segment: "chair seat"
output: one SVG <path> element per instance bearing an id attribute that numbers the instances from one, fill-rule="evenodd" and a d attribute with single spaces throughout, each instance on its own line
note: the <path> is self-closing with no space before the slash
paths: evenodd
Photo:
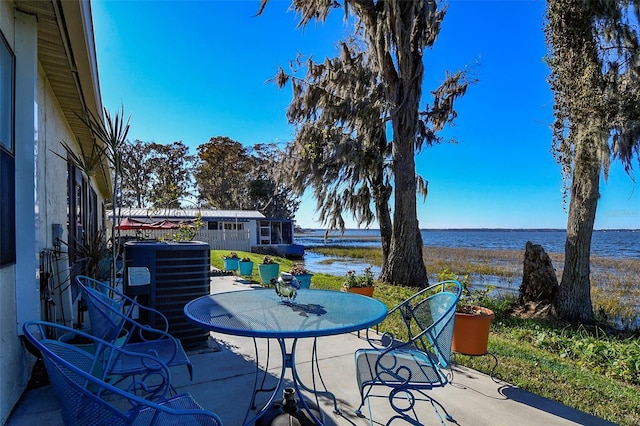
<path id="1" fill-rule="evenodd" d="M 159 426 L 164 425 L 170 426 L 179 425 L 183 426 L 192 425 L 200 425 L 204 426 L 208 425 L 217 426 L 220 424 L 213 418 L 209 416 L 194 414 L 188 417 L 178 417 L 165 412 L 159 411 L 152 407 L 148 407 L 141 410 L 135 419 L 133 425 L 146 426 L 152 423 Z M 181 394 L 168 399 L 160 404 L 161 406 L 175 410 L 202 410 L 202 407 L 188 394 Z"/>
<path id="2" fill-rule="evenodd" d="M 145 342 L 128 343 L 122 348 L 129 352 L 149 354 L 161 360 L 170 367 L 186 365 L 189 371 L 192 380 L 192 365 L 186 353 L 181 345 L 176 345 L 173 340 L 167 339 Z M 121 375 L 132 374 L 154 366 L 142 365 L 140 361 L 141 357 L 129 356 L 121 353 L 110 370 L 110 374 Z"/>
<path id="3" fill-rule="evenodd" d="M 433 367 L 437 361 L 433 355 L 419 350 L 392 350 L 387 352 L 374 349 L 358 349 L 355 354 L 356 362 L 356 374 L 362 386 L 369 386 L 382 385 L 394 388 L 410 387 L 414 389 L 429 389 L 435 386 L 442 386 L 447 383 L 447 376 L 438 368 Z"/>

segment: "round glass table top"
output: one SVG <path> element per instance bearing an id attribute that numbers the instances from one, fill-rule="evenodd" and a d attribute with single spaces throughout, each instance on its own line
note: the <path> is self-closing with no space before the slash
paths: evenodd
<path id="1" fill-rule="evenodd" d="M 240 336 L 272 338 L 289 338 L 318 337 L 345 333 L 365 329 L 382 321 L 387 313 L 387 307 L 378 300 L 352 293 L 324 290 L 306 290 L 298 291 L 295 301 L 282 301 L 273 289 L 260 289 L 218 293 L 201 297 L 190 302 L 184 308 L 185 317 L 195 325 L 211 331 Z"/>

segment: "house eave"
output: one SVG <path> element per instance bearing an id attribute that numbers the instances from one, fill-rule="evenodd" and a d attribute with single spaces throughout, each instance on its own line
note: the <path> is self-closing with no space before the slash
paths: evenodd
<path id="1" fill-rule="evenodd" d="M 90 153 L 94 142 L 89 129 L 79 116 L 86 110 L 97 117 L 102 117 L 103 110 L 101 97 L 90 1 L 50 0 L 15 0 L 15 6 L 18 11 L 36 16 L 38 23 L 38 59 L 74 136 L 77 141 L 65 141 L 70 145 L 79 144 L 86 153 Z M 106 158 L 103 163 L 104 172 L 96 175 L 97 189 L 104 197 L 108 197 L 111 191 L 111 175 Z"/>

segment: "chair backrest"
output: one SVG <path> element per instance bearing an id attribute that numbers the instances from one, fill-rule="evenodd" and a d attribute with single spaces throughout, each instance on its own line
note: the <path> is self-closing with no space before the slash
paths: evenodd
<path id="1" fill-rule="evenodd" d="M 138 414 L 139 409 L 153 404 L 148 400 L 121 389 L 115 387 L 104 381 L 104 370 L 100 367 L 105 357 L 117 356 L 118 351 L 143 358 L 146 364 L 153 369 L 156 383 L 165 382 L 158 385 L 153 397 L 164 397 L 169 389 L 170 373 L 167 367 L 158 359 L 146 354 L 131 354 L 91 335 L 57 324 L 40 321 L 26 323 L 23 327 L 26 337 L 40 352 L 55 393 L 62 406 L 62 414 L 65 424 L 82 425 L 94 425 L 98 424 L 121 425 L 131 424 Z M 93 354 L 75 346 L 47 336 L 56 336 L 62 333 L 75 333 L 82 337 L 93 341 L 95 350 Z M 129 400 L 131 410 L 124 411 L 111 404 L 112 398 L 104 398 L 112 394 Z M 160 382 L 157 381 L 157 376 L 161 378 Z"/>
<path id="2" fill-rule="evenodd" d="M 127 296 L 109 285 L 85 276 L 78 276 L 76 279 L 86 300 L 92 327 L 92 333 L 103 339 L 113 342 L 119 337 L 122 329 L 126 327 L 129 332 L 126 338 L 125 344 L 132 340 L 150 340 L 157 339 L 159 334 L 168 335 L 169 323 L 165 315 L 156 309 L 142 305 L 132 298 Z M 139 315 L 144 315 L 144 323 L 140 323 L 134 316 L 135 312 Z"/>
<path id="3" fill-rule="evenodd" d="M 116 340 L 126 323 L 126 315 L 123 311 L 126 299 L 123 294 L 120 293 L 101 282 L 89 277 L 80 275 L 75 278 L 79 284 L 83 297 L 86 303 L 91 322 L 92 334 L 101 339 L 111 342 Z"/>
<path id="4" fill-rule="evenodd" d="M 62 413 L 65 424 L 86 425 L 107 423 L 112 424 L 129 424 L 130 420 L 127 415 L 104 401 L 99 394 L 104 394 L 104 387 L 99 386 L 105 382 L 99 382 L 97 378 L 83 373 L 89 372 L 76 366 L 72 363 L 63 361 L 67 357 L 71 357 L 74 351 L 78 356 L 82 350 L 76 349 L 60 342 L 48 340 L 43 342 L 45 350 L 41 349 L 45 366 L 53 388 L 62 406 Z M 91 391 L 91 385 L 95 386 L 97 395 Z M 75 363 L 82 357 L 76 356 Z"/>
<path id="5" fill-rule="evenodd" d="M 446 368 L 450 362 L 454 323 L 456 306 L 462 293 L 462 285 L 457 281 L 452 280 L 437 283 L 417 293 L 400 304 L 396 309 L 401 310 L 409 335 L 409 343 L 421 350 L 427 352 L 431 349 L 438 359 L 441 367 Z"/>

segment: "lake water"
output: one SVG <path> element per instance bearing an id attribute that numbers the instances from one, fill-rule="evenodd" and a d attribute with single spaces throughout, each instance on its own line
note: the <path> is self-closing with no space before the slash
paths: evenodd
<path id="1" fill-rule="evenodd" d="M 546 252 L 564 252 L 564 248 L 566 232 L 562 230 L 508 229 L 450 229 L 446 230 L 421 230 L 424 246 L 498 250 L 524 250 L 527 241 L 542 245 Z M 593 233 L 591 252 L 593 256 L 616 258 L 635 258 L 640 259 L 640 230 L 598 230 Z M 331 233 L 325 241 L 325 231 L 320 229 L 311 229 L 295 235 L 295 242 L 309 248 L 320 246 L 380 246 L 380 238 L 378 230 L 347 229 L 343 235 L 338 232 Z"/>
<path id="2" fill-rule="evenodd" d="M 566 231 L 562 230 L 516 229 L 448 229 L 446 230 L 422 230 L 423 244 L 427 246 L 495 250 L 524 250 L 527 241 L 542 245 L 547 253 L 564 252 Z M 615 258 L 640 259 L 640 230 L 598 230 L 593 233 L 591 252 L 593 256 Z M 379 230 L 348 229 L 342 234 L 336 232 L 330 233 L 325 240 L 325 231 L 321 229 L 306 229 L 301 233 L 296 233 L 294 239 L 296 243 L 304 245 L 307 250 L 314 247 L 335 246 L 380 247 Z M 369 265 L 351 260 L 326 263 L 327 257 L 306 251 L 304 262 L 311 271 L 322 271 L 330 274 L 343 275 L 349 270 L 360 272 Z M 375 274 L 379 273 L 379 268 L 373 268 Z"/>

